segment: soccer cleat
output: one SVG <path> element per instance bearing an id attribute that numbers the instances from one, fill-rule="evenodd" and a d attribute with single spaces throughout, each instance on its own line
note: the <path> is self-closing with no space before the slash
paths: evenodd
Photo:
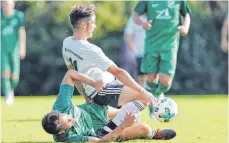
<path id="1" fill-rule="evenodd" d="M 157 140 L 169 140 L 175 137 L 176 136 L 176 132 L 175 131 L 171 129 L 167 129 L 161 130 L 158 129 L 155 134 L 152 138 L 152 139 Z"/>
<path id="2" fill-rule="evenodd" d="M 8 95 L 5 96 L 5 101 L 8 105 L 12 105 L 14 102 L 14 91 L 12 90 L 10 91 L 9 91 Z"/>

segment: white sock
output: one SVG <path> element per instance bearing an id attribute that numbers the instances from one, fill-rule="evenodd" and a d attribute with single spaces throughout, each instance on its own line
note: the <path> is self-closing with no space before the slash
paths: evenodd
<path id="1" fill-rule="evenodd" d="M 143 103 L 137 100 L 134 101 L 130 102 L 126 104 L 121 108 L 119 113 L 105 126 L 104 127 L 103 129 L 107 132 L 111 132 L 124 121 L 126 113 L 127 112 L 135 114 L 137 114 L 137 118 L 139 119 L 136 119 L 140 121 L 140 115 L 139 113 L 143 110 L 144 110 L 145 107 Z"/>

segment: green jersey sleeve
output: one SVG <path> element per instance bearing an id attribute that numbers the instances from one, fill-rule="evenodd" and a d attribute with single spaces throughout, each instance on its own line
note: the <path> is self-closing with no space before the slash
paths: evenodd
<path id="1" fill-rule="evenodd" d="M 65 142 L 88 142 L 88 136 L 84 136 L 76 135 L 74 136 L 73 136 L 67 139 Z"/>
<path id="2" fill-rule="evenodd" d="M 74 87 L 70 85 L 66 84 L 61 84 L 60 87 L 60 89 L 57 99 L 54 104 L 53 109 L 54 110 L 61 112 L 65 112 L 67 110 L 71 107 L 73 106 L 72 103 L 72 96 L 74 91 Z"/>
<path id="3" fill-rule="evenodd" d="M 62 134 L 58 135 L 53 135 L 54 140 L 57 142 L 88 142 L 88 138 L 90 138 L 88 136 L 76 135 L 78 134 L 71 135 L 65 134 Z"/>
<path id="4" fill-rule="evenodd" d="M 19 23 L 19 27 L 25 27 L 25 24 L 24 13 L 20 11 L 18 11 L 18 15 Z"/>
<path id="5" fill-rule="evenodd" d="M 139 1 L 134 10 L 134 11 L 140 15 L 145 14 L 143 13 L 147 12 L 147 1 Z"/>
<path id="6" fill-rule="evenodd" d="M 181 5 L 180 12 L 182 16 L 184 16 L 188 13 L 191 13 L 191 10 L 187 2 L 185 1 L 181 1 Z"/>

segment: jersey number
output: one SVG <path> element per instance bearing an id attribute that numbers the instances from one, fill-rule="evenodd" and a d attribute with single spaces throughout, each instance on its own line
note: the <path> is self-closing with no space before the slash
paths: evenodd
<path id="1" fill-rule="evenodd" d="M 171 16 L 169 12 L 168 8 L 164 9 L 160 11 L 157 11 L 157 14 L 156 18 L 159 19 L 170 19 L 171 17 Z"/>
<path id="2" fill-rule="evenodd" d="M 73 67 L 76 71 L 78 71 L 77 62 L 75 59 L 73 62 L 71 58 L 69 58 L 69 60 L 71 63 Z"/>

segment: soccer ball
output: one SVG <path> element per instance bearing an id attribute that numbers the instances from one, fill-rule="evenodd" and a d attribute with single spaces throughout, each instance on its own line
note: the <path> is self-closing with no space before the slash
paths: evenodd
<path id="1" fill-rule="evenodd" d="M 158 99 L 158 107 L 154 107 L 153 114 L 158 121 L 163 122 L 169 122 L 175 118 L 177 116 L 178 112 L 178 107 L 176 103 L 170 98 L 166 97 L 163 97 Z"/>

